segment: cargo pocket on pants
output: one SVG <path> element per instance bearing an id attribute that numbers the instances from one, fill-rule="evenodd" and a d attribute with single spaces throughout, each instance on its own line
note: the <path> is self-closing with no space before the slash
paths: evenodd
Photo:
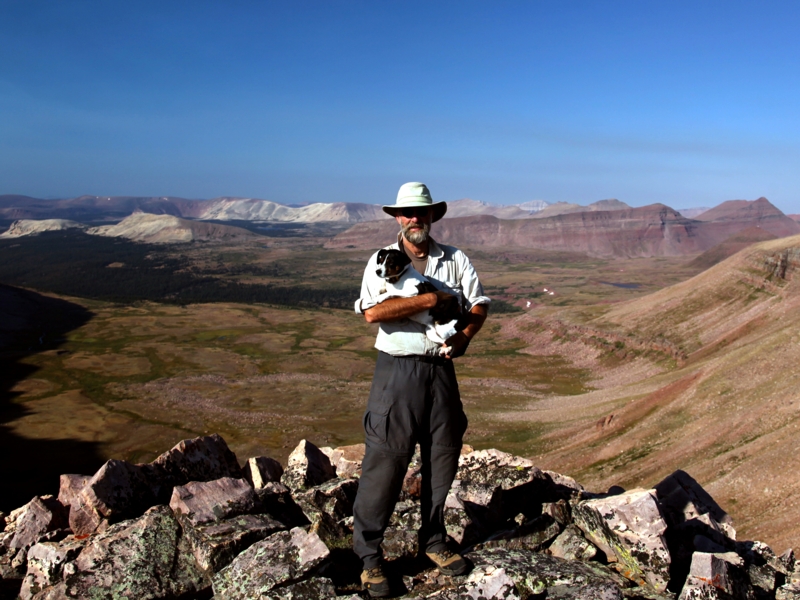
<path id="1" fill-rule="evenodd" d="M 390 410 L 390 406 L 372 406 L 365 412 L 363 424 L 366 436 L 366 442 L 375 445 L 385 445 L 387 440 L 389 414 Z"/>

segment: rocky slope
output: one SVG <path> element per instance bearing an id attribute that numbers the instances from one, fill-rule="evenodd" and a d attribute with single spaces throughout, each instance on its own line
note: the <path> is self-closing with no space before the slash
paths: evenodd
<path id="1" fill-rule="evenodd" d="M 62 475 L 58 496 L 40 496 L 4 517 L 0 538 L 0 575 L 4 582 L 18 581 L 22 600 L 73 598 L 164 598 L 213 597 L 219 600 L 359 598 L 359 566 L 351 548 L 353 502 L 357 492 L 363 447 L 319 448 L 303 439 L 284 465 L 268 457 L 251 457 L 242 468 L 221 437 L 215 435 L 183 441 L 147 465 L 110 460 L 93 475 Z M 411 462 L 382 547 L 395 597 L 486 600 L 515 599 L 781 599 L 800 598 L 800 570 L 791 551 L 779 557 L 763 543 L 737 540 L 732 519 L 692 477 L 678 470 L 651 488 L 590 493 L 571 478 L 538 468 L 530 461 L 493 450 L 464 450 L 446 502 L 445 520 L 452 543 L 471 561 L 470 573 L 450 578 L 416 557 L 421 467 L 418 453 Z"/>
<path id="2" fill-rule="evenodd" d="M 529 419 L 545 431 L 540 464 L 574 474 L 591 485 L 638 485 L 657 479 L 677 468 L 687 469 L 724 504 L 736 507 L 738 525 L 748 532 L 785 547 L 798 539 L 800 481 L 786 465 L 787 458 L 800 452 L 800 406 L 797 401 L 800 375 L 800 235 L 754 244 L 689 280 L 635 300 L 604 307 L 532 310 L 511 322 L 505 334 L 526 340 L 530 354 L 561 354 L 602 375 L 591 383 L 594 392 L 530 402 L 529 411 L 507 415 L 509 419 Z"/>
<path id="3" fill-rule="evenodd" d="M 134 213 L 115 225 L 95 227 L 86 230 L 88 234 L 110 237 L 123 237 L 131 240 L 150 243 L 178 243 L 199 240 L 207 241 L 214 240 L 222 240 L 251 239 L 259 236 L 244 229 L 237 227 L 187 220 L 169 215 L 158 215 L 143 213 Z"/>
<path id="4" fill-rule="evenodd" d="M 73 221 L 62 219 L 28 220 L 24 219 L 13 222 L 7 231 L 0 234 L 0 238 L 11 238 L 32 235 L 47 231 L 55 231 L 67 229 L 87 229 L 86 225 Z"/>
<path id="5" fill-rule="evenodd" d="M 585 206 L 572 203 L 558 202 L 545 207 L 534 215 L 534 218 L 547 218 L 565 214 L 585 212 L 608 211 L 630 209 L 630 206 L 616 199 L 608 199 L 595 202 Z"/>
<path id="6" fill-rule="evenodd" d="M 597 256 L 672 256 L 698 253 L 709 249 L 742 230 L 757 226 L 778 237 L 800 233 L 800 225 L 784 215 L 764 199 L 750 203 L 733 215 L 726 211 L 718 214 L 719 220 L 689 220 L 671 208 L 658 204 L 638 208 L 561 214 L 553 217 L 521 220 L 503 220 L 488 216 L 461 218 L 446 217 L 434 226 L 433 235 L 437 240 L 462 247 L 520 247 L 579 252 Z M 378 248 L 391 242 L 396 234 L 397 224 L 391 221 L 359 224 L 333 238 L 326 246 L 332 248 Z M 753 204 L 754 210 L 747 209 Z"/>

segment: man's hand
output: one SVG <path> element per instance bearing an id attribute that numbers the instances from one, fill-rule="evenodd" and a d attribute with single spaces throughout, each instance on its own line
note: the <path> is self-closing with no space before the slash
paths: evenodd
<path id="1" fill-rule="evenodd" d="M 476 305 L 471 310 L 469 314 L 470 318 L 470 323 L 466 326 L 464 330 L 457 333 L 445 341 L 444 347 L 450 346 L 452 348 L 449 353 L 444 355 L 444 358 L 449 359 L 457 358 L 463 355 L 466 351 L 471 340 L 478 332 L 481 328 L 485 320 L 488 313 L 488 308 L 484 305 Z"/>

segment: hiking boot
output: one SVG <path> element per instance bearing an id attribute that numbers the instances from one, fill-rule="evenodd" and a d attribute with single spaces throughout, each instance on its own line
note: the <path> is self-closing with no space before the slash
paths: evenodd
<path id="1" fill-rule="evenodd" d="M 437 566 L 440 572 L 445 575 L 451 576 L 464 575 L 470 568 L 468 563 L 462 556 L 447 549 L 437 552 L 426 552 L 426 556 Z"/>
<path id="2" fill-rule="evenodd" d="M 374 598 L 380 598 L 390 596 L 391 589 L 387 578 L 383 572 L 381 565 L 373 568 L 362 570 L 361 577 L 362 589 L 368 591 L 369 595 Z"/>

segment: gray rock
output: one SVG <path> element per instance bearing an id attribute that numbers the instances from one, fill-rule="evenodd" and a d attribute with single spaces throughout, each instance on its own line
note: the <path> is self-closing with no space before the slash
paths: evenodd
<path id="1" fill-rule="evenodd" d="M 310 579 L 274 589 L 260 598 L 267 600 L 316 600 L 320 598 L 331 598 L 336 597 L 336 591 L 331 580 L 327 578 L 319 577 L 314 577 Z"/>
<path id="2" fill-rule="evenodd" d="M 544 473 L 529 460 L 511 455 L 494 449 L 476 451 L 460 456 L 458 469 L 454 479 L 468 482 L 498 485 L 505 490 L 539 479 L 545 479 Z"/>
<path id="3" fill-rule="evenodd" d="M 68 527 L 68 515 L 67 510 L 54 496 L 36 496 L 29 503 L 23 506 L 20 512 L 15 511 L 14 534 L 5 544 L 8 548 L 17 550 L 29 548 L 40 540 L 47 533 Z"/>
<path id="4" fill-rule="evenodd" d="M 602 550 L 610 562 L 619 562 L 620 573 L 640 585 L 647 583 L 659 592 L 665 591 L 670 575 L 670 557 L 664 536 L 666 525 L 660 513 L 653 490 L 634 490 L 620 495 L 580 502 L 573 507 L 574 522 L 584 533 L 588 539 Z"/>
<path id="5" fill-rule="evenodd" d="M 188 541 L 197 565 L 210 576 L 226 566 L 240 553 L 253 544 L 278 531 L 288 529 L 284 524 L 268 515 L 242 515 L 196 526 L 179 517 L 185 536 Z"/>
<path id="6" fill-rule="evenodd" d="M 355 445 L 343 446 L 333 449 L 328 447 L 324 447 L 320 449 L 329 459 L 336 471 L 337 477 L 344 478 L 356 478 L 361 476 L 361 466 L 365 451 L 365 444 L 357 444 Z"/>
<path id="7" fill-rule="evenodd" d="M 38 542 L 58 540 L 66 536 L 69 532 L 67 528 L 67 510 L 52 496 L 33 497 L 30 502 L 10 513 L 4 520 L 5 527 L 0 537 L 0 579 L 22 579 L 26 572 L 27 555 L 29 548 Z"/>
<path id="8" fill-rule="evenodd" d="M 336 540 L 341 540 L 350 534 L 350 530 L 342 521 L 353 514 L 353 507 L 358 487 L 358 479 L 348 479 L 344 480 L 336 478 L 303 492 L 296 493 L 294 498 L 311 524 L 311 531 L 318 534 L 324 541 L 330 543 Z"/>
<path id="9" fill-rule="evenodd" d="M 126 598 L 149 599 L 174 597 L 196 592 L 208 586 L 208 582 L 195 565 L 190 549 L 181 534 L 181 528 L 168 506 L 156 506 L 137 519 L 117 523 L 91 539 L 74 560 L 68 560 L 61 565 L 62 581 L 50 588 L 43 589 L 35 598 Z"/>
<path id="10" fill-rule="evenodd" d="M 235 516 L 254 512 L 258 501 L 255 492 L 248 482 L 243 479 L 234 479 L 227 476 L 213 481 L 203 482 L 190 482 L 183 486 L 176 486 L 173 490 L 170 506 L 175 513 L 181 515 L 194 525 L 198 525 Z"/>
<path id="11" fill-rule="evenodd" d="M 71 505 L 69 517 L 70 528 L 77 535 L 84 535 L 105 529 L 107 525 L 125 519 L 139 516 L 155 502 L 155 498 L 142 470 L 139 466 L 124 461 L 112 459 L 106 462 L 81 490 Z"/>
<path id="12" fill-rule="evenodd" d="M 211 481 L 225 477 L 242 478 L 243 474 L 236 457 L 221 436 L 214 434 L 213 435 L 184 440 L 176 444 L 173 448 L 156 458 L 152 463 L 143 466 L 150 484 L 159 501 L 166 503 L 170 500 L 173 486 L 184 485 L 191 481 Z"/>
<path id="13" fill-rule="evenodd" d="M 549 547 L 549 551 L 552 556 L 569 560 L 578 560 L 585 561 L 590 560 L 597 555 L 597 549 L 592 543 L 585 539 L 577 525 L 569 524 L 553 542 Z"/>
<path id="14" fill-rule="evenodd" d="M 70 536 L 60 542 L 45 542 L 36 544 L 29 549 L 27 556 L 27 570 L 20 591 L 20 599 L 25 600 L 30 600 L 37 594 L 45 589 L 58 584 L 63 580 L 62 568 L 66 563 L 75 559 L 89 541 L 85 539 L 79 540 Z"/>
<path id="15" fill-rule="evenodd" d="M 307 440 L 302 440 L 291 453 L 287 461 L 287 466 L 281 478 L 281 482 L 292 490 L 304 490 L 321 484 L 336 477 L 336 472 L 328 457 L 317 447 Z"/>
<path id="16" fill-rule="evenodd" d="M 769 565 L 756 565 L 752 564 L 747 567 L 747 573 L 750 584 L 755 589 L 763 596 L 770 596 L 774 594 L 779 584 L 783 582 L 784 577 Z"/>
<path id="17" fill-rule="evenodd" d="M 692 559 L 689 575 L 680 594 L 680 599 L 721 598 L 728 600 L 749 600 L 755 597 L 748 581 L 746 573 L 736 564 L 729 562 L 724 555 L 695 552 Z"/>
<path id="18" fill-rule="evenodd" d="M 699 483 L 684 471 L 678 469 L 655 486 L 656 495 L 662 508 L 665 519 L 670 526 L 676 525 L 705 514 L 710 514 L 721 527 L 729 538 L 735 540 L 736 536 L 731 517 L 724 511 L 702 487 Z"/>
<path id="19" fill-rule="evenodd" d="M 248 460 L 243 470 L 245 478 L 256 489 L 263 489 L 268 482 L 279 482 L 283 473 L 283 467 L 277 460 L 267 457 L 253 457 Z"/>
<path id="20" fill-rule="evenodd" d="M 495 547 L 502 547 L 513 549 L 527 550 L 533 552 L 537 552 L 548 546 L 561 532 L 561 525 L 550 516 L 545 514 L 524 523 L 520 527 L 495 533 L 489 536 L 488 540 L 477 545 L 482 548 Z"/>
<path id="21" fill-rule="evenodd" d="M 303 511 L 296 503 L 292 497 L 290 490 L 284 485 L 278 482 L 268 482 L 264 488 L 255 491 L 258 500 L 259 506 L 258 512 L 267 513 L 290 527 L 303 526 L 310 524 Z"/>
<path id="22" fill-rule="evenodd" d="M 420 503 L 417 501 L 410 501 L 401 501 L 396 503 L 395 508 L 390 519 L 390 527 L 409 530 L 418 530 L 421 526 L 421 520 Z"/>
<path id="23" fill-rule="evenodd" d="M 455 594 L 443 596 L 448 598 L 468 597 L 479 598 L 480 594 L 476 592 L 479 582 L 484 581 L 487 591 L 492 591 L 497 598 L 538 597 L 551 599 L 616 600 L 623 598 L 621 588 L 613 576 L 599 567 L 592 567 L 587 563 L 573 562 L 541 554 L 497 548 L 476 551 L 467 555 L 474 565 L 472 579 L 458 585 Z M 506 577 L 514 584 L 513 590 L 506 585 Z"/>
<path id="24" fill-rule="evenodd" d="M 60 481 L 58 498 L 59 502 L 66 507 L 71 506 L 76 499 L 79 493 L 91 479 L 91 476 L 86 475 L 68 474 L 64 474 L 60 476 Z"/>
<path id="25" fill-rule="evenodd" d="M 417 556 L 419 547 L 419 540 L 418 531 L 412 530 L 389 527 L 384 533 L 384 538 L 381 546 L 383 551 L 383 555 L 386 560 L 393 560 L 401 558 L 406 558 L 410 559 Z"/>
<path id="26" fill-rule="evenodd" d="M 775 599 L 778 600 L 800 600 L 800 585 L 791 583 L 783 585 L 776 590 Z"/>
<path id="27" fill-rule="evenodd" d="M 502 506 L 503 490 L 498 484 L 468 482 L 455 480 L 445 501 L 444 518 L 448 535 L 457 543 L 464 547 L 477 543 L 487 538 L 502 522 L 503 518 Z"/>
<path id="28" fill-rule="evenodd" d="M 556 521 L 563 526 L 565 526 L 572 522 L 571 512 L 569 503 L 563 499 L 556 502 L 542 503 L 542 513 L 549 515 Z"/>
<path id="29" fill-rule="evenodd" d="M 303 529 L 295 528 L 288 532 L 280 532 L 254 544 L 235 558 L 232 563 L 219 572 L 212 580 L 215 600 L 247 600 L 266 596 L 275 588 L 288 582 L 295 582 L 305 578 L 329 556 L 329 550 L 315 533 L 306 533 Z"/>

